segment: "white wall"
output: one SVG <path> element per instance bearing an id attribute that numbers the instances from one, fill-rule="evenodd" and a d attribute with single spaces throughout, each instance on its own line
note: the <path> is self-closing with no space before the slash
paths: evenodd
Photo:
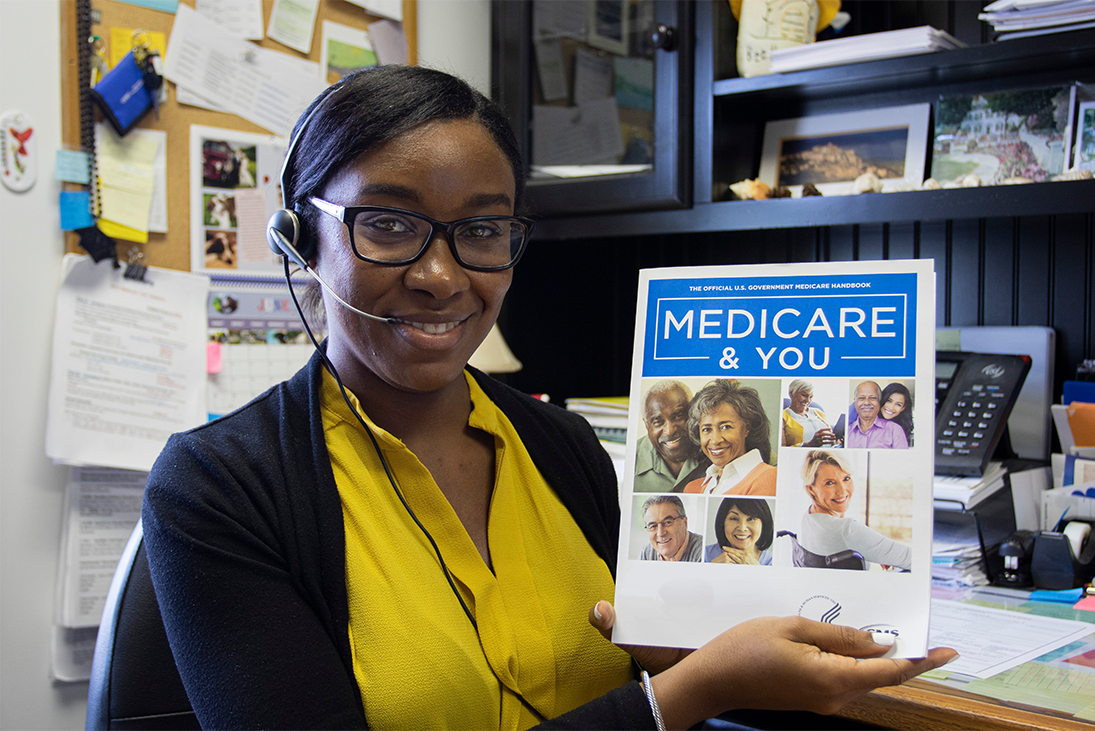
<path id="1" fill-rule="evenodd" d="M 49 679 L 50 637 L 63 491 L 67 469 L 53 465 L 44 455 L 45 413 L 53 313 L 63 245 L 56 208 L 60 185 L 53 180 L 53 153 L 60 145 L 59 7 L 56 0 L 0 0 L 0 111 L 18 109 L 32 117 L 39 154 L 36 185 L 21 195 L 0 187 L 0 515 L 0 729 L 74 729 L 83 728 L 87 684 L 52 684 Z"/>
<path id="2" fill-rule="evenodd" d="M 486 95 L 490 96 L 491 29 L 490 0 L 418 0 L 418 52 L 420 65 L 447 71 L 463 78 Z"/>
<path id="3" fill-rule="evenodd" d="M 39 152 L 38 181 L 32 189 L 19 195 L 0 187 L 0 729 L 83 729 L 88 684 L 53 684 L 49 679 L 50 641 L 63 490 L 68 470 L 54 465 L 44 457 L 45 414 L 53 316 L 63 244 L 56 207 L 60 185 L 52 180 L 54 151 L 60 147 L 59 5 L 57 0 L 0 0 L 0 113 L 17 108 L 32 117 Z M 422 64 L 457 73 L 488 94 L 490 75 L 490 9 L 488 0 L 419 0 L 420 57 Z"/>

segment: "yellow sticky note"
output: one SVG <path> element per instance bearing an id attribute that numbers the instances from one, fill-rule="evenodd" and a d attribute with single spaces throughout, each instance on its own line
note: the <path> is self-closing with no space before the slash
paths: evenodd
<path id="1" fill-rule="evenodd" d="M 148 239 L 148 234 L 126 226 L 101 218 L 97 222 L 98 228 L 106 235 L 116 239 L 121 239 L 141 243 L 147 243 Z"/>
<path id="2" fill-rule="evenodd" d="M 132 50 L 132 39 L 133 29 L 112 27 L 110 33 L 110 67 L 114 68 L 125 55 Z M 166 52 L 166 38 L 163 32 L 148 32 L 147 36 L 150 50 L 157 51 L 162 58 Z"/>

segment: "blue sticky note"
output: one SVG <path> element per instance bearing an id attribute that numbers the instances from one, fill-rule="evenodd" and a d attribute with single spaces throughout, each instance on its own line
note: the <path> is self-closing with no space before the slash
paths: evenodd
<path id="1" fill-rule="evenodd" d="M 90 227 L 94 225 L 94 220 L 90 213 L 90 193 L 83 191 L 61 191 L 60 196 L 60 207 L 61 229 L 67 231 Z"/>
<path id="2" fill-rule="evenodd" d="M 178 0 L 120 0 L 129 4 L 169 13 L 176 14 Z"/>
<path id="3" fill-rule="evenodd" d="M 1031 593 L 1030 600 L 1035 601 L 1062 603 L 1071 605 L 1080 600 L 1083 596 L 1083 587 L 1074 589 L 1057 591 L 1047 590 L 1037 590 Z"/>
<path id="4" fill-rule="evenodd" d="M 54 178 L 58 180 L 88 185 L 90 178 L 87 153 L 76 151 L 60 149 L 56 151 Z"/>

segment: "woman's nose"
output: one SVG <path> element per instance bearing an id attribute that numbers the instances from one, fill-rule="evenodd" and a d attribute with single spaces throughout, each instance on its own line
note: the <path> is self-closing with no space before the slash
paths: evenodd
<path id="1" fill-rule="evenodd" d="M 446 299 L 466 289 L 471 285 L 465 269 L 455 260 L 445 233 L 437 233 L 428 245 L 422 257 L 409 266 L 405 276 L 405 282 L 409 288 L 427 291 L 437 299 Z"/>

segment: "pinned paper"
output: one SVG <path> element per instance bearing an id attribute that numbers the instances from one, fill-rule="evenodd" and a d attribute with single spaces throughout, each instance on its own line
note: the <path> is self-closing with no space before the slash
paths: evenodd
<path id="1" fill-rule="evenodd" d="M 90 181 L 89 160 L 85 152 L 60 149 L 56 151 L 54 177 L 57 180 L 87 185 Z"/>
<path id="2" fill-rule="evenodd" d="M 1068 424 L 1071 430 L 1075 445 L 1079 447 L 1090 447 L 1095 446 L 1095 404 L 1078 402 L 1074 402 L 1067 407 Z"/>
<path id="3" fill-rule="evenodd" d="M 402 24 L 391 20 L 382 20 L 368 25 L 368 31 L 379 60 L 381 64 L 408 64 L 408 47 Z"/>
<path id="4" fill-rule="evenodd" d="M 318 0 L 275 0 L 267 32 L 268 37 L 305 54 L 310 54 L 316 15 L 318 10 Z"/>
<path id="5" fill-rule="evenodd" d="M 221 342 L 212 341 L 207 343 L 207 372 L 211 374 L 221 373 L 222 368 L 222 361 Z"/>
<path id="6" fill-rule="evenodd" d="M 85 191 L 61 191 L 60 196 L 60 218 L 62 230 L 69 231 L 90 227 L 96 225 L 90 213 L 90 194 Z"/>

